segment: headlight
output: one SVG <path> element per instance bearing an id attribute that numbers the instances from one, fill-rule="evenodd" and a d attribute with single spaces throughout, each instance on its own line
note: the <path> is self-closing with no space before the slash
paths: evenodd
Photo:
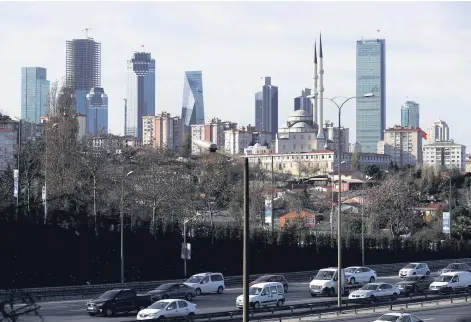
<path id="1" fill-rule="evenodd" d="M 103 303 L 97 303 L 96 306 L 99 307 L 103 306 L 105 304 Z"/>

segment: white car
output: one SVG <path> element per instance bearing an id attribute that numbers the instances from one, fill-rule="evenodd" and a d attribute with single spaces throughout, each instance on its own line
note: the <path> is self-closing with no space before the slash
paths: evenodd
<path id="1" fill-rule="evenodd" d="M 249 306 L 252 308 L 258 309 L 262 306 L 266 307 L 269 306 L 279 306 L 283 305 L 285 301 L 284 290 L 283 284 L 278 282 L 268 282 L 264 283 L 259 283 L 252 285 L 249 289 Z M 243 295 L 239 295 L 236 300 L 236 305 L 239 309 L 243 309 L 244 303 Z"/>
<path id="2" fill-rule="evenodd" d="M 197 310 L 197 305 L 196 305 L 185 300 L 177 299 L 167 299 L 155 302 L 149 307 L 138 312 L 137 316 L 137 320 L 152 320 L 169 318 L 178 317 L 191 317 L 195 315 Z"/>
<path id="3" fill-rule="evenodd" d="M 423 322 L 421 319 L 416 316 L 409 313 L 386 313 L 374 321 L 375 322 Z"/>
<path id="4" fill-rule="evenodd" d="M 430 270 L 427 264 L 425 263 L 411 263 L 402 268 L 399 272 L 399 277 L 403 278 L 404 277 L 415 275 L 430 275 Z"/>
<path id="5" fill-rule="evenodd" d="M 352 301 L 365 301 L 374 302 L 381 298 L 390 298 L 394 300 L 399 296 L 400 292 L 399 288 L 387 283 L 370 283 L 350 293 L 348 299 Z"/>
<path id="6" fill-rule="evenodd" d="M 375 271 L 367 267 L 352 266 L 345 269 L 346 280 L 348 284 L 352 284 L 353 285 L 357 283 L 372 283 L 376 281 L 377 277 L 377 275 Z"/>
<path id="7" fill-rule="evenodd" d="M 215 293 L 222 294 L 225 288 L 224 278 L 221 273 L 199 273 L 201 274 L 196 274 L 189 278 L 184 284 L 195 289 L 196 296 L 202 295 L 200 294 Z"/>

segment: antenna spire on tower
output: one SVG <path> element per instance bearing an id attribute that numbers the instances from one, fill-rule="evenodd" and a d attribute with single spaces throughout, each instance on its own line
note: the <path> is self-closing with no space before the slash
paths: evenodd
<path id="1" fill-rule="evenodd" d="M 322 58 L 323 58 L 322 43 L 322 37 L 320 32 L 320 50 L 319 57 Z"/>
<path id="2" fill-rule="evenodd" d="M 89 39 L 90 39 L 88 36 L 88 31 L 92 29 L 93 28 L 86 28 L 81 31 L 84 32 L 85 32 L 86 38 Z"/>
<path id="3" fill-rule="evenodd" d="M 316 45 L 316 41 L 315 39 L 314 50 L 314 64 L 317 64 L 317 50 Z"/>

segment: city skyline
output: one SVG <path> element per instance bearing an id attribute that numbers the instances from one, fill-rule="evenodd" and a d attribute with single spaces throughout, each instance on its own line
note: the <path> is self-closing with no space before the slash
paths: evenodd
<path id="1" fill-rule="evenodd" d="M 253 124 L 253 93 L 257 91 L 259 75 L 271 75 L 279 89 L 279 122 L 283 122 L 292 110 L 293 98 L 299 95 L 299 88 L 311 87 L 312 44 L 320 29 L 326 35 L 322 47 L 328 58 L 324 63 L 325 75 L 325 97 L 355 95 L 355 42 L 360 39 L 381 38 L 387 41 L 387 105 L 386 128 L 400 123 L 400 107 L 406 96 L 426 107 L 428 114 L 421 117 L 421 127 L 425 128 L 439 118 L 442 105 L 452 106 L 446 121 L 453 129 L 453 139 L 468 145 L 466 130 L 458 120 L 467 116 L 466 101 L 461 93 L 465 92 L 466 75 L 470 72 L 470 60 L 462 54 L 467 50 L 455 51 L 456 45 L 469 35 L 469 25 L 460 13 L 471 7 L 467 3 L 453 4 L 440 3 L 408 4 L 406 13 L 403 4 L 379 4 L 373 8 L 365 4 L 340 4 L 347 11 L 352 10 L 358 14 L 354 19 L 334 9 L 338 4 L 318 3 L 273 3 L 267 14 L 259 18 L 256 13 L 261 5 L 256 3 L 220 4 L 216 3 L 190 4 L 192 14 L 179 12 L 176 3 L 118 4 L 115 17 L 103 19 L 97 12 L 77 15 L 66 19 L 59 14 L 54 15 L 41 27 L 31 30 L 26 23 L 19 23 L 23 17 L 36 16 L 53 8 L 58 12 L 66 10 L 66 6 L 59 3 L 52 6 L 44 3 L 35 3 L 24 9 L 13 3 L 1 3 L 2 12 L 19 12 L 17 20 L 0 13 L 3 26 L 17 29 L 26 44 L 20 44 L 17 51 L 0 53 L 2 61 L 8 61 L 5 72 L 9 76 L 1 81 L 2 88 L 10 93 L 20 93 L 19 66 L 41 66 L 47 68 L 49 80 L 61 79 L 65 74 L 63 62 L 64 40 L 83 37 L 82 29 L 92 27 L 88 34 L 102 44 L 102 81 L 110 98 L 110 133 L 123 134 L 122 98 L 126 96 L 126 72 L 125 63 L 133 50 L 143 44 L 158 62 L 156 73 L 156 113 L 166 110 L 173 115 L 179 115 L 181 109 L 182 71 L 198 69 L 205 73 L 205 113 L 208 119 L 215 117 L 243 124 Z M 344 125 L 351 129 L 351 142 L 355 142 L 355 102 L 349 102 L 343 109 L 342 117 Z M 2 112 L 14 116 L 20 116 L 20 94 L 14 94 L 1 108 Z M 129 12 L 139 12 L 141 21 L 123 26 L 117 22 L 126 17 Z M 315 23 L 299 18 L 313 7 L 320 15 Z M 324 119 L 335 119 L 336 108 L 325 100 Z M 243 19 L 245 25 L 224 38 L 228 31 L 226 26 Z M 346 23 L 366 19 L 357 30 L 345 30 Z M 193 23 L 186 16 L 208 17 L 203 24 Z M 345 24 L 331 25 L 328 15 L 342 18 Z M 13 46 L 13 40 L 10 36 L 2 35 L 2 44 Z M 441 79 L 452 79 L 456 82 L 438 84 L 435 80 L 438 74 Z M 75 9 L 79 13 L 85 8 L 67 4 L 67 10 Z M 436 64 L 444 55 L 451 58 L 444 64 Z M 193 29 L 195 36 L 185 36 L 184 30 Z M 161 22 L 153 24 L 153 32 L 146 25 L 161 18 Z M 34 52 L 27 50 L 26 45 L 36 47 Z M 436 23 L 432 26 L 424 22 L 431 19 Z M 425 5 L 428 11 L 419 16 Z M 291 12 L 283 17 L 288 6 Z M 399 13 L 396 18 L 390 13 Z M 197 48 L 189 51 L 182 48 Z M 97 9 L 105 5 L 98 3 Z"/>

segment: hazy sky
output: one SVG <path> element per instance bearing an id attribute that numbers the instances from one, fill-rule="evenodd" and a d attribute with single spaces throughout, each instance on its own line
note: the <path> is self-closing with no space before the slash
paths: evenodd
<path id="1" fill-rule="evenodd" d="M 65 75 L 65 41 L 86 36 L 81 29 L 92 28 L 89 35 L 102 44 L 102 85 L 109 98 L 109 127 L 111 132 L 122 135 L 124 120 L 123 99 L 126 94 L 126 62 L 135 50 L 141 50 L 141 44 L 156 59 L 156 112 L 166 111 L 180 116 L 182 99 L 184 70 L 202 70 L 206 120 L 215 117 L 244 124 L 254 124 L 254 93 L 260 90 L 261 76 L 272 76 L 272 84 L 279 86 L 279 123 L 283 124 L 293 108 L 293 100 L 304 87 L 312 87 L 312 60 L 314 40 L 322 30 L 325 74 L 324 78 L 325 96 L 355 96 L 355 44 L 360 38 L 386 38 L 386 55 L 387 127 L 400 123 L 400 107 L 407 98 L 420 103 L 422 129 L 440 118 L 449 124 L 451 137 L 461 144 L 471 144 L 469 136 L 471 85 L 471 22 L 469 18 L 471 3 L 444 2 L 210 2 L 43 2 L 1 2 L 0 7 L 0 59 L 2 66 L 0 112 L 20 117 L 21 66 L 39 66 L 47 68 L 49 81 L 60 79 Z M 355 139 L 355 100 L 345 105 L 342 121 L 350 130 L 350 142 Z M 324 119 L 336 120 L 336 108 L 326 101 L 324 105 Z"/>

